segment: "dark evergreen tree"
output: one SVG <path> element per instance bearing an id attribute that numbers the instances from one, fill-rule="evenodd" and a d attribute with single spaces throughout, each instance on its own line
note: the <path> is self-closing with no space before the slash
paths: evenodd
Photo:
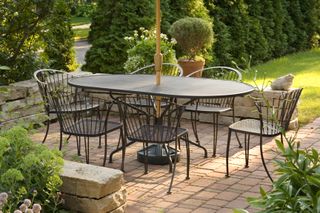
<path id="1" fill-rule="evenodd" d="M 268 45 L 268 59 L 272 58 L 275 47 L 275 38 L 274 40 L 275 32 L 274 30 L 275 26 L 275 16 L 272 0 L 265 0 L 260 2 L 261 4 L 261 10 L 260 23 L 264 33 L 264 35 L 267 41 Z"/>
<path id="2" fill-rule="evenodd" d="M 215 11 L 218 17 L 228 28 L 231 36 L 230 53 L 232 57 L 237 64 L 242 64 L 244 60 L 249 60 L 249 55 L 246 50 L 246 45 L 248 38 L 248 32 L 249 25 L 248 27 L 249 18 L 247 13 L 246 6 L 243 0 L 236 1 L 220 0 L 215 0 L 213 3 L 216 7 Z"/>
<path id="3" fill-rule="evenodd" d="M 303 42 L 303 31 L 297 26 L 302 26 L 300 25 L 301 19 L 301 11 L 299 5 L 299 1 L 297 0 L 293 0 L 289 1 L 284 1 L 285 10 L 283 11 L 285 12 L 284 17 L 285 15 L 284 22 L 284 32 L 287 36 L 287 41 L 288 45 L 286 53 L 291 53 L 297 51 L 301 49 L 299 43 Z"/>
<path id="4" fill-rule="evenodd" d="M 123 65 L 127 58 L 127 43 L 123 37 L 132 35 L 134 30 L 136 30 L 141 27 L 149 29 L 155 22 L 155 16 L 154 1 L 144 0 L 137 1 L 117 0 L 111 0 L 107 1 L 103 0 L 98 0 L 97 9 L 93 15 L 90 33 L 89 34 L 89 39 L 92 45 L 90 49 L 86 54 L 86 63 L 83 67 L 83 69 L 96 73 L 97 72 L 112 73 L 119 73 L 123 72 Z"/>
<path id="5" fill-rule="evenodd" d="M 210 17 L 209 17 L 207 8 L 205 7 L 204 2 L 203 0 L 169 0 L 170 8 L 170 15 L 165 18 L 169 20 L 167 21 L 172 24 L 172 23 L 181 18 L 190 17 L 196 17 L 205 19 L 209 21 L 211 21 Z"/>
<path id="6" fill-rule="evenodd" d="M 284 28 L 286 8 L 284 6 L 284 1 L 286 0 L 273 0 L 274 14 L 274 39 L 275 43 L 274 44 L 273 55 L 274 57 L 278 57 L 284 55 L 287 51 L 288 46 L 287 37 L 286 33 L 284 32 Z"/>
<path id="7" fill-rule="evenodd" d="M 248 39 L 246 45 L 246 50 L 253 60 L 250 62 L 254 64 L 259 62 L 264 61 L 269 58 L 270 58 L 269 52 L 269 48 L 268 43 L 266 39 L 260 22 L 261 20 L 261 1 L 259 0 L 247 0 L 246 2 L 248 6 L 249 24 L 248 22 L 249 27 L 248 31 Z"/>
<path id="8" fill-rule="evenodd" d="M 307 44 L 306 48 L 310 48 L 312 47 L 314 42 L 319 42 L 320 32 L 320 1 L 318 0 L 311 0 L 305 1 L 301 0 L 299 1 L 300 3 L 301 11 L 303 15 L 303 22 L 302 29 L 306 32 L 307 40 Z M 319 38 L 317 40 L 316 36 L 317 37 Z"/>
<path id="9" fill-rule="evenodd" d="M 70 1 L 60 0 L 55 0 L 53 8 L 50 14 L 50 16 L 47 20 L 46 27 L 48 30 L 43 32 L 44 41 L 45 45 L 43 55 L 47 63 L 47 66 L 51 68 L 64 70 L 69 71 L 75 70 L 76 68 L 75 53 L 73 47 L 74 45 L 73 32 L 71 28 Z"/>

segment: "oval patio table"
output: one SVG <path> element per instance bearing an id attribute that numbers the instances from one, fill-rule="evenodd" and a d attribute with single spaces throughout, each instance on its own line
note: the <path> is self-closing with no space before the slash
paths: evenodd
<path id="1" fill-rule="evenodd" d="M 160 85 L 155 85 L 155 75 L 126 75 L 122 74 L 116 75 L 96 74 L 94 75 L 84 76 L 76 78 L 72 78 L 69 80 L 69 84 L 77 88 L 98 90 L 112 94 L 113 93 L 118 93 L 141 94 L 156 96 L 193 99 L 206 98 L 217 98 L 241 96 L 251 93 L 254 89 L 251 85 L 239 82 L 226 80 L 220 80 L 200 78 L 167 76 L 161 76 L 161 81 Z M 205 153 L 205 157 L 207 157 L 207 151 L 204 147 L 197 143 L 190 141 L 190 143 L 203 149 Z M 122 150 L 119 148 L 110 153 L 110 162 L 112 162 L 112 155 L 116 152 Z M 134 141 L 127 144 L 127 146 L 131 145 Z"/>

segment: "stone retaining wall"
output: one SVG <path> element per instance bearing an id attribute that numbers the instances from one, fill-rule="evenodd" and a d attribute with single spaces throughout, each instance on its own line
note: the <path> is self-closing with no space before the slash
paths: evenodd
<path id="1" fill-rule="evenodd" d="M 35 80 L 28 80 L 11 84 L 7 86 L 0 86 L 0 110 L 1 108 L 0 117 L 0 128 L 8 128 L 18 123 L 20 123 L 24 125 L 28 125 L 30 123 L 39 123 L 43 122 L 48 119 L 44 112 L 43 102 L 40 94 L 38 88 L 38 86 Z"/>
<path id="2" fill-rule="evenodd" d="M 65 161 L 63 172 L 61 176 L 63 183 L 61 190 L 65 202 L 63 206 L 75 212 L 86 213 L 121 213 L 125 212 L 127 192 L 124 186 L 123 173 L 119 170 L 103 167 L 69 161 Z"/>

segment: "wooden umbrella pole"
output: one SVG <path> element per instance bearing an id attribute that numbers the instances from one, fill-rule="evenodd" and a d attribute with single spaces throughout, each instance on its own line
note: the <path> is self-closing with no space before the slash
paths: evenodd
<path id="1" fill-rule="evenodd" d="M 156 85 L 160 85 L 161 79 L 162 62 L 163 58 L 161 52 L 161 46 L 160 27 L 161 18 L 160 7 L 160 0 L 156 0 L 156 52 L 154 58 L 155 67 L 156 75 Z M 160 117 L 161 113 L 161 97 L 157 96 L 156 99 L 156 112 L 157 117 Z"/>

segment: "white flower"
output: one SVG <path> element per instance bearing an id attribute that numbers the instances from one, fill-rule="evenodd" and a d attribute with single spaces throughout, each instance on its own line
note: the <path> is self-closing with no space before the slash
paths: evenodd
<path id="1" fill-rule="evenodd" d="M 31 200 L 29 199 L 25 199 L 24 202 L 24 203 L 28 208 L 31 204 Z"/>
<path id="2" fill-rule="evenodd" d="M 24 202 L 23 204 L 21 204 L 19 208 L 22 212 L 26 212 L 26 211 L 28 207 Z"/>
<path id="3" fill-rule="evenodd" d="M 12 213 L 22 213 L 22 211 L 18 210 L 16 210 Z"/>
<path id="4" fill-rule="evenodd" d="M 32 209 L 34 213 L 40 213 L 42 208 L 40 204 L 34 204 Z"/>

